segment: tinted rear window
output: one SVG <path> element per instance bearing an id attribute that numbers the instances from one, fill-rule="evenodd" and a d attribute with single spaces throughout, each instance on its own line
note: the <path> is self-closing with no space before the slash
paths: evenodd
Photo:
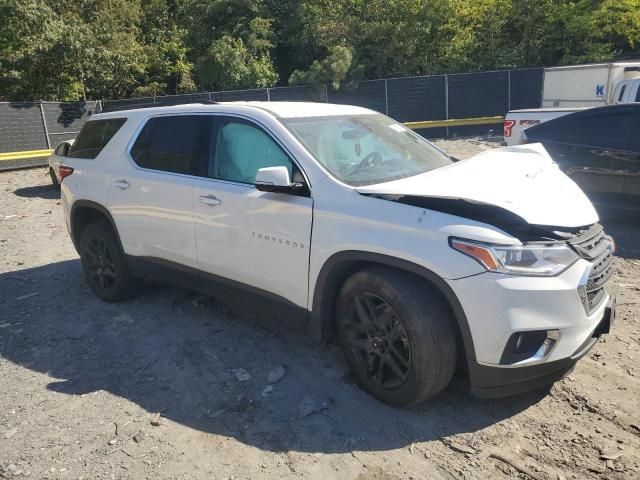
<path id="1" fill-rule="evenodd" d="M 631 111 L 616 108 L 615 110 L 592 112 L 583 112 L 576 114 L 571 114 L 528 129 L 526 134 L 529 141 L 547 141 L 599 147 L 614 146 L 622 147 L 628 144 L 631 134 L 631 130 L 634 118 Z"/>
<path id="2" fill-rule="evenodd" d="M 207 155 L 208 149 L 207 139 L 211 130 L 211 118 L 203 115 L 182 115 L 152 118 L 146 123 L 131 150 L 131 154 L 135 162 L 142 167 L 155 170 L 186 174 L 197 174 L 199 160 Z"/>
<path id="3" fill-rule="evenodd" d="M 91 159 L 96 158 L 102 150 L 125 122 L 127 118 L 113 118 L 115 119 L 96 120 L 88 121 L 82 128 L 77 138 L 68 153 L 68 157 Z"/>

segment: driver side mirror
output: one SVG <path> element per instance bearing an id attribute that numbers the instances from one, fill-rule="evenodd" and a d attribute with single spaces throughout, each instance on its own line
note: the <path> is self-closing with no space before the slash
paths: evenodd
<path id="1" fill-rule="evenodd" d="M 258 169 L 254 183 L 255 188 L 261 191 L 279 193 L 298 193 L 305 188 L 305 183 L 292 183 L 290 179 L 287 167 L 283 166 L 276 166 L 274 167 L 265 167 Z"/>

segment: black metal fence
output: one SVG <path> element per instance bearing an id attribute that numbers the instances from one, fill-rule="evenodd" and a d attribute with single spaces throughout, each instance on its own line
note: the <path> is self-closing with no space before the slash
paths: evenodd
<path id="1" fill-rule="evenodd" d="M 318 91 L 306 86 L 284 87 L 190 94 L 167 97 L 152 97 L 80 103 L 0 103 L 0 152 L 53 148 L 62 140 L 73 137 L 91 114 L 100 111 L 113 111 L 162 104 L 167 98 L 173 102 L 206 100 L 221 101 L 314 101 L 358 105 L 381 112 L 401 122 L 453 119 L 503 115 L 511 109 L 540 107 L 541 101 L 543 68 L 532 68 L 459 74 L 396 78 L 362 81 L 354 91 L 326 89 Z M 479 125 L 424 129 L 419 133 L 432 138 L 453 135 L 468 135 L 485 134 L 491 129 L 501 134 L 501 123 L 491 125 Z"/>
<path id="2" fill-rule="evenodd" d="M 93 114 L 101 111 L 100 102 L 90 101 L 92 102 L 38 102 L 0 103 L 0 153 L 20 151 L 39 150 L 53 148 L 62 141 L 75 137 L 86 120 Z"/>

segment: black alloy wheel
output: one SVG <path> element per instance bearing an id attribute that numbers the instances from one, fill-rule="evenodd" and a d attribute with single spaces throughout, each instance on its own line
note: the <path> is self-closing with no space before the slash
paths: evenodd
<path id="1" fill-rule="evenodd" d="M 381 297 L 375 293 L 366 291 L 356 295 L 352 299 L 345 322 L 346 336 L 350 348 L 360 368 L 369 379 L 384 389 L 396 389 L 405 383 L 411 370 L 411 348 L 406 330 L 394 309 Z"/>
<path id="2" fill-rule="evenodd" d="M 425 280 L 415 275 L 396 269 L 380 266 L 373 266 L 355 273 L 345 281 L 337 297 L 336 310 L 336 333 L 346 359 L 358 382 L 365 390 L 384 402 L 397 406 L 413 406 L 432 398 L 447 386 L 455 369 L 457 357 L 456 333 L 450 308 L 441 295 Z"/>
<path id="3" fill-rule="evenodd" d="M 118 242 L 111 226 L 107 221 L 100 221 L 90 224 L 84 229 L 81 235 L 79 252 L 81 257 L 81 262 L 85 278 L 95 295 L 105 301 L 114 302 L 123 300 L 131 295 L 134 290 L 134 280 L 129 274 L 125 257 L 120 248 Z"/>
<path id="4" fill-rule="evenodd" d="M 90 281 L 106 292 L 108 292 L 113 289 L 116 283 L 116 267 L 112 253 L 109 247 L 102 238 L 96 237 L 92 237 L 86 242 L 85 249 L 87 256 L 88 269 L 90 273 Z"/>

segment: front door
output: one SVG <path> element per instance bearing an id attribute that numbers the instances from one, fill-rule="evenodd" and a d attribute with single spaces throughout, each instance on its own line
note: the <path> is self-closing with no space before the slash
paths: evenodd
<path id="1" fill-rule="evenodd" d="M 273 294 L 298 306 L 306 308 L 307 300 L 309 256 L 313 204 L 311 197 L 258 191 L 253 184 L 258 168 L 270 166 L 286 166 L 293 181 L 305 181 L 301 172 L 285 151 L 262 127 L 243 119 L 216 115 L 208 161 L 203 172 L 205 178 L 194 179 L 194 215 L 198 265 L 203 274 L 221 277 Z"/>

